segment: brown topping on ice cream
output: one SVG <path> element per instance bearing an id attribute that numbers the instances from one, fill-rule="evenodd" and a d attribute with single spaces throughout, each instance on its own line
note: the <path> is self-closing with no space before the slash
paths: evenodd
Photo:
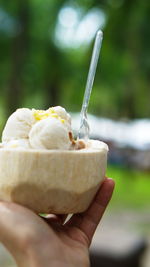
<path id="1" fill-rule="evenodd" d="M 79 150 L 80 149 L 84 149 L 86 146 L 84 142 L 85 141 L 79 140 L 77 143 L 77 149 Z"/>
<path id="2" fill-rule="evenodd" d="M 77 150 L 84 149 L 86 146 L 84 141 L 82 140 L 74 140 L 72 133 L 73 132 L 69 132 L 69 138 L 72 144 L 72 149 Z"/>
<path id="3" fill-rule="evenodd" d="M 75 145 L 76 143 L 73 137 L 73 136 L 72 132 L 69 132 L 69 138 L 72 143 L 72 145 Z"/>

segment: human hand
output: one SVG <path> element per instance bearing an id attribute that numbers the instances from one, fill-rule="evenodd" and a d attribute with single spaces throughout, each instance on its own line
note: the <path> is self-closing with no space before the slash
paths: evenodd
<path id="1" fill-rule="evenodd" d="M 65 223 L 66 215 L 49 215 L 45 218 L 40 217 L 30 210 L 15 203 L 0 202 L 0 240 L 13 256 L 16 262 L 19 267 L 50 267 L 48 266 L 57 267 L 87 267 L 90 265 L 89 260 L 89 251 L 88 249 L 97 226 L 100 221 L 109 201 L 111 198 L 114 187 L 114 182 L 112 179 L 106 178 L 91 205 L 86 212 L 74 215 Z"/>

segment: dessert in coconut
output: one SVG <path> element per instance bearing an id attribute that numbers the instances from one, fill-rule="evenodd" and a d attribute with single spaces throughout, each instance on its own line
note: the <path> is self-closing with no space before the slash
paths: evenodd
<path id="1" fill-rule="evenodd" d="M 37 213 L 51 213 L 60 214 L 77 213 L 85 211 L 90 204 L 104 178 L 106 169 L 108 148 L 106 144 L 102 142 L 94 140 L 74 140 L 71 125 L 71 118 L 64 108 L 58 106 L 43 110 L 39 110 L 23 108 L 15 111 L 8 119 L 2 134 L 2 142 L 0 148 L 0 200 L 15 202 L 25 206 L 31 209 Z"/>

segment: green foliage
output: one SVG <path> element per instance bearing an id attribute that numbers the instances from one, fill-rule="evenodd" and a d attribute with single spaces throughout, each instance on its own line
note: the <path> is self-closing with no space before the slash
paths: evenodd
<path id="1" fill-rule="evenodd" d="M 148 1 L 143 1 L 137 0 L 133 1 L 127 0 L 105 1 L 88 0 L 68 1 L 64 0 L 58 1 L 50 0 L 32 0 L 23 2 L 19 0 L 9 1 L 2 0 L 0 6 L 0 16 L 3 16 L 3 23 L 0 27 L 0 54 L 1 58 L 0 65 L 0 86 L 1 102 L 4 109 L 4 113 L 6 117 L 16 108 L 22 106 L 45 108 L 51 105 L 62 105 L 71 111 L 79 111 L 81 106 L 90 59 L 92 50 L 93 42 L 88 45 L 83 45 L 74 48 L 68 47 L 63 47 L 55 38 L 56 29 L 60 12 L 65 7 L 70 7 L 77 8 L 80 20 L 83 20 L 89 11 L 93 8 L 100 10 L 105 14 L 104 37 L 100 61 L 98 67 L 90 104 L 89 111 L 97 115 L 113 117 L 113 118 L 126 117 L 132 118 L 139 117 L 148 117 L 150 112 L 149 97 L 149 88 L 150 78 L 149 74 L 150 64 L 149 56 L 150 38 L 149 16 L 150 8 Z"/>
<path id="2" fill-rule="evenodd" d="M 138 171 L 133 169 L 129 169 L 121 167 L 117 167 L 113 166 L 109 165 L 111 166 L 108 166 L 107 176 L 111 177 L 115 180 L 116 184 L 115 190 L 114 193 L 111 204 L 111 207 L 114 208 L 142 209 L 143 210 L 148 208 L 149 210 L 150 196 L 149 192 L 150 184 L 149 173 L 145 173 L 141 171 Z"/>

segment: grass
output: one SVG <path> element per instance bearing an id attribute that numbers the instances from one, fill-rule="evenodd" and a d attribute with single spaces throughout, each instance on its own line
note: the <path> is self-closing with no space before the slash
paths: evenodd
<path id="1" fill-rule="evenodd" d="M 113 208 L 122 208 L 120 207 L 135 209 L 145 209 L 149 208 L 150 210 L 150 173 L 146 173 L 141 171 L 138 171 L 133 169 L 129 169 L 127 168 L 109 165 L 108 167 L 107 174 L 108 177 L 112 177 L 115 180 L 116 184 L 115 190 L 113 196 L 110 206 Z"/>

